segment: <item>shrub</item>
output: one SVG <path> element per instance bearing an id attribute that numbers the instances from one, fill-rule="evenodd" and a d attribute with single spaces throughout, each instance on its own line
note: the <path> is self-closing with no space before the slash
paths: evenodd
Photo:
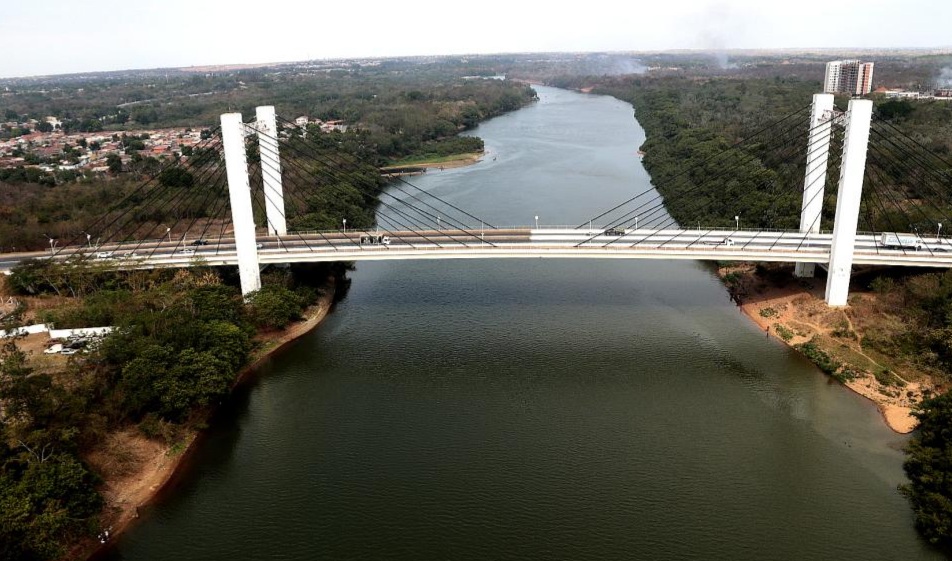
<path id="1" fill-rule="evenodd" d="M 796 345 L 795 347 L 814 363 L 820 370 L 829 375 L 833 375 L 843 365 L 817 346 L 814 338 L 807 342 Z"/>
<path id="2" fill-rule="evenodd" d="M 300 319 L 304 306 L 304 299 L 294 292 L 283 287 L 277 286 L 266 286 L 248 296 L 251 315 L 256 326 L 268 329 L 282 329 L 295 320 Z"/>
<path id="3" fill-rule="evenodd" d="M 793 338 L 794 334 L 792 331 L 783 325 L 777 324 L 775 328 L 776 333 L 785 341 L 789 342 Z"/>

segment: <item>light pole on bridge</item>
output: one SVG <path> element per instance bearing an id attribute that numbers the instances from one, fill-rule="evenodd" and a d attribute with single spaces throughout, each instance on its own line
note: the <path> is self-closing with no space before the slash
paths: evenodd
<path id="1" fill-rule="evenodd" d="M 91 234 L 87 233 L 89 232 L 84 232 L 87 238 L 87 243 L 89 248 L 91 248 Z"/>
<path id="2" fill-rule="evenodd" d="M 343 232 L 346 236 L 346 218 L 345 218 L 343 219 L 342 220 L 343 228 Z"/>
<path id="3" fill-rule="evenodd" d="M 57 242 L 58 241 L 49 236 L 44 234 L 44 236 L 48 239 L 50 246 L 51 257 L 53 257 L 54 253 L 54 248 Z"/>
<path id="4" fill-rule="evenodd" d="M 936 239 L 938 243 L 940 241 L 940 237 L 942 225 L 941 221 L 940 223 L 937 224 L 938 228 L 937 229 L 937 235 Z"/>
<path id="5" fill-rule="evenodd" d="M 539 216 L 537 215 L 535 215 L 535 229 L 537 229 L 537 231 L 539 227 L 538 224 Z"/>
<path id="6" fill-rule="evenodd" d="M 735 215 L 735 229 L 738 230 L 739 230 L 739 215 Z"/>

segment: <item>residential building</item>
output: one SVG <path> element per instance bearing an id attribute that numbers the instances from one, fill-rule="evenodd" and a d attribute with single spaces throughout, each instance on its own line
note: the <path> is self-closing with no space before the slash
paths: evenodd
<path id="1" fill-rule="evenodd" d="M 874 62 L 862 62 L 858 60 L 842 60 L 827 62 L 824 83 L 824 93 L 848 93 L 854 95 L 866 95 L 871 91 Z"/>

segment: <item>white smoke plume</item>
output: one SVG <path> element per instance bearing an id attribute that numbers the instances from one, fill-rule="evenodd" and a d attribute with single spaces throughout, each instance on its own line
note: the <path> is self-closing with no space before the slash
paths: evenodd
<path id="1" fill-rule="evenodd" d="M 952 67 L 946 67 L 941 70 L 937 79 L 937 83 L 938 87 L 943 88 L 952 88 Z"/>

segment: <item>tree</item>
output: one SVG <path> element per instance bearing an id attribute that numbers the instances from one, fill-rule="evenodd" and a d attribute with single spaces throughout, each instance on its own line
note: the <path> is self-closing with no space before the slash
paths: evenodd
<path id="1" fill-rule="evenodd" d="M 303 307 L 303 300 L 297 295 L 286 288 L 273 286 L 265 286 L 249 295 L 249 306 L 256 325 L 269 329 L 281 329 L 299 318 Z"/>
<path id="2" fill-rule="evenodd" d="M 123 170 L 123 165 L 121 157 L 115 153 L 111 153 L 106 156 L 106 162 L 108 166 L 110 173 L 117 174 L 121 173 Z"/>
<path id="3" fill-rule="evenodd" d="M 156 388 L 160 395 L 161 413 L 172 420 L 182 418 L 193 406 L 205 406 L 213 400 L 224 396 L 234 378 L 234 370 L 230 369 L 228 363 L 211 352 L 199 352 L 192 349 L 185 349 L 178 356 L 173 367 L 156 381 Z"/>
<path id="4" fill-rule="evenodd" d="M 891 99 L 879 105 L 877 109 L 879 113 L 884 119 L 891 120 L 898 118 L 904 118 L 911 114 L 915 108 L 909 101 L 903 100 Z"/>
<path id="5" fill-rule="evenodd" d="M 913 412 L 919 422 L 919 430 L 907 447 L 907 459 L 903 466 L 911 482 L 901 489 L 910 499 L 914 511 L 916 527 L 930 543 L 946 547 L 952 546 L 952 391 L 924 402 Z"/>
<path id="6" fill-rule="evenodd" d="M 158 176 L 159 181 L 163 186 L 177 188 L 190 188 L 194 183 L 194 178 L 192 174 L 186 170 L 180 167 L 172 167 L 162 171 Z"/>

